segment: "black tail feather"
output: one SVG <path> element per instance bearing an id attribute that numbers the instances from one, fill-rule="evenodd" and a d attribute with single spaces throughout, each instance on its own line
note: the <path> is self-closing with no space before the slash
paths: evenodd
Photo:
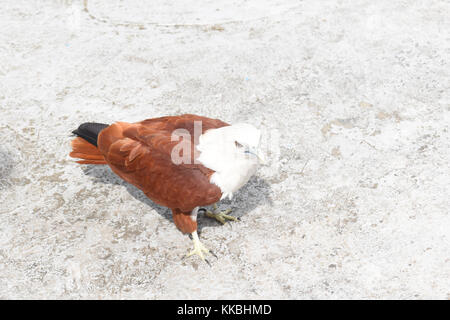
<path id="1" fill-rule="evenodd" d="M 84 139 L 93 145 L 97 147 L 97 142 L 98 134 L 104 129 L 110 125 L 98 123 L 83 123 L 75 130 L 71 132 Z"/>

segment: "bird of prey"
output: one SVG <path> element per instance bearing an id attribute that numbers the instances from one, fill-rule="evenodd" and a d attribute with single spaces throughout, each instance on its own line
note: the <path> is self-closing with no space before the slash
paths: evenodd
<path id="1" fill-rule="evenodd" d="M 192 234 L 194 248 L 187 256 L 198 255 L 204 261 L 204 255 L 210 252 L 200 241 L 197 232 L 197 214 L 202 206 L 214 205 L 214 211 L 206 211 L 206 215 L 223 223 L 227 220 L 238 220 L 227 213 L 231 211 L 217 212 L 216 202 L 227 197 L 231 199 L 234 193 L 243 186 L 256 171 L 262 157 L 260 150 L 260 131 L 252 125 L 243 123 L 230 125 L 220 120 L 189 114 L 177 116 L 171 116 L 149 119 L 135 123 L 119 122 L 109 125 L 98 123 L 83 123 L 73 133 L 78 136 L 73 139 L 71 157 L 81 159 L 77 162 L 81 164 L 106 164 L 119 176 L 124 180 L 142 190 L 146 196 L 156 203 L 171 209 L 174 223 L 181 232 Z"/>

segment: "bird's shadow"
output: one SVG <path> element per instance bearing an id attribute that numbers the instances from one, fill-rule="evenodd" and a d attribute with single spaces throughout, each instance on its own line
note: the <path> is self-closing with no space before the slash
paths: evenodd
<path id="1" fill-rule="evenodd" d="M 263 179 L 256 176 L 253 176 L 246 185 L 242 187 L 239 191 L 235 193 L 232 200 L 226 199 L 217 204 L 220 211 L 227 209 L 232 209 L 231 215 L 241 218 L 257 207 L 265 204 L 272 205 L 272 200 L 270 197 L 271 192 L 270 185 Z M 148 206 L 166 219 L 172 221 L 172 213 L 170 209 L 159 205 L 151 200 L 139 189 L 123 180 L 113 172 L 108 166 L 87 165 L 83 167 L 84 174 L 94 178 L 94 183 L 100 183 L 124 186 L 129 194 L 135 199 L 140 201 Z M 198 223 L 198 231 L 200 234 L 203 227 L 218 227 L 223 225 L 217 221 L 199 214 Z M 233 224 L 226 223 L 231 226 Z"/>

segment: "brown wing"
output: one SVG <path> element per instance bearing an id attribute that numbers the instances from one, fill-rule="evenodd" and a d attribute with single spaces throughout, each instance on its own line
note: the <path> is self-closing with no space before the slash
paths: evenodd
<path id="1" fill-rule="evenodd" d="M 198 206 L 207 205 L 217 202 L 221 196 L 221 191 L 217 186 L 209 182 L 209 178 L 214 172 L 200 164 L 178 164 L 173 163 L 171 157 L 172 150 L 180 141 L 171 141 L 172 132 L 177 129 L 185 129 L 190 133 L 191 137 L 192 148 L 195 149 L 194 132 L 194 121 L 202 121 L 202 132 L 214 128 L 222 127 L 228 125 L 222 121 L 193 115 L 180 116 L 166 117 L 145 120 L 134 124 L 119 122 L 112 125 L 101 132 L 98 139 L 98 147 L 113 171 L 125 180 L 139 188 L 151 199 L 157 203 L 173 209 L 177 208 L 184 212 L 188 212 Z M 191 152 L 193 161 L 195 156 L 195 152 Z"/>

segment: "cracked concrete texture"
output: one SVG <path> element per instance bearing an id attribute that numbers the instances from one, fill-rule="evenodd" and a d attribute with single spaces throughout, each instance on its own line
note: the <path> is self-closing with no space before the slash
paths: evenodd
<path id="1" fill-rule="evenodd" d="M 226 1 L 153 1 L 144 5 L 138 1 L 3 1 L 0 22 L 0 298 L 190 298 L 279 298 L 283 299 L 350 298 L 450 299 L 449 193 L 450 53 L 450 3 L 446 1 L 236 1 L 231 4 Z M 280 138 L 268 154 L 271 161 L 230 201 L 221 202 L 221 208 L 231 207 L 243 221 L 223 226 L 200 216 L 201 240 L 218 254 L 218 260 L 211 258 L 211 267 L 194 258 L 181 259 L 191 247 L 191 241 L 174 227 L 168 210 L 155 205 L 142 194 L 113 175 L 107 167 L 79 166 L 68 158 L 70 131 L 86 120 L 110 123 L 117 120 L 130 121 L 179 113 L 196 113 L 232 122 L 249 122 Z"/>

